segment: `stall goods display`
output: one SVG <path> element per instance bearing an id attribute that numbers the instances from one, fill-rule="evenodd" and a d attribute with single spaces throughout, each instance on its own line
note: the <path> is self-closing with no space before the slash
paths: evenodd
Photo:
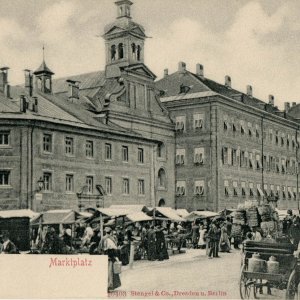
<path id="1" fill-rule="evenodd" d="M 247 209 L 246 214 L 247 220 L 247 224 L 251 227 L 255 227 L 259 225 L 258 218 L 258 212 L 256 207 L 250 207 L 252 208 Z"/>
<path id="2" fill-rule="evenodd" d="M 273 213 L 272 208 L 268 205 L 264 205 L 260 207 L 259 208 L 259 214 L 260 212 L 262 222 L 267 222 L 272 220 L 272 217 Z"/>
<path id="3" fill-rule="evenodd" d="M 235 224 L 244 225 L 245 223 L 245 211 L 241 209 L 238 209 L 234 214 L 233 219 L 233 223 Z"/>
<path id="4" fill-rule="evenodd" d="M 239 224 L 233 224 L 232 227 L 231 236 L 235 238 L 242 238 L 242 226 Z"/>

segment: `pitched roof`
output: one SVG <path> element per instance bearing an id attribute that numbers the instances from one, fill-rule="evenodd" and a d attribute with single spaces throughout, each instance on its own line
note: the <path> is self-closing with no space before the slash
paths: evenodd
<path id="1" fill-rule="evenodd" d="M 203 96 L 207 92 L 213 92 L 217 94 L 225 96 L 241 102 L 247 105 L 266 111 L 270 113 L 278 114 L 281 112 L 278 108 L 271 105 L 257 98 L 248 95 L 244 93 L 209 79 L 202 76 L 199 76 L 188 71 L 182 73 L 178 71 L 174 73 L 166 76 L 160 80 L 155 83 L 157 89 L 163 92 L 162 93 L 161 101 L 163 102 L 186 99 L 197 98 L 197 95 L 201 94 Z M 180 85 L 182 84 L 188 88 L 185 93 L 180 93 Z M 291 116 L 285 115 L 284 117 L 291 120 L 295 121 Z"/>
<path id="2" fill-rule="evenodd" d="M 51 75 L 54 75 L 54 73 L 49 69 L 44 60 L 43 61 L 39 68 L 35 71 L 34 72 L 35 76 L 36 75 L 43 73 L 47 73 Z"/>
<path id="3" fill-rule="evenodd" d="M 71 80 L 78 81 L 80 90 L 92 90 L 92 93 L 99 88 L 104 86 L 105 82 L 105 71 L 96 71 L 94 72 L 86 73 L 82 74 L 65 77 L 60 78 L 52 80 L 52 84 L 53 94 L 69 92 L 68 91 L 68 84 L 65 80 Z"/>

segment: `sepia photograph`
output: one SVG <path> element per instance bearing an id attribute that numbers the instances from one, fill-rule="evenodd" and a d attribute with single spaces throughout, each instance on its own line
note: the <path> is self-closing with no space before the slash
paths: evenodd
<path id="1" fill-rule="evenodd" d="M 295 299 L 300 298 L 300 152 L 300 106 L 298 90 L 300 86 L 300 1 L 294 0 L 0 0 L 0 262 L 2 277 L 0 281 L 0 299 Z"/>

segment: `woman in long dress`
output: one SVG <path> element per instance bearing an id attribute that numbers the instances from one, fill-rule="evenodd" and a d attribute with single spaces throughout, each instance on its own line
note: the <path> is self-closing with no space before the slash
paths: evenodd
<path id="1" fill-rule="evenodd" d="M 104 254 L 108 255 L 108 292 L 109 292 L 121 286 L 121 282 L 119 274 L 115 274 L 114 271 L 114 264 L 117 260 L 118 262 L 117 251 L 117 247 L 116 243 L 114 239 L 111 235 L 111 230 L 110 228 L 106 228 L 106 238 L 103 245 L 104 249 Z"/>
<path id="2" fill-rule="evenodd" d="M 227 232 L 227 227 L 225 223 L 224 223 L 221 228 L 221 235 L 219 245 L 220 252 L 230 252 L 230 244 Z"/>
<path id="3" fill-rule="evenodd" d="M 206 230 L 202 224 L 200 227 L 199 234 L 199 236 L 198 247 L 202 249 L 206 246 L 206 241 L 205 243 L 204 238 L 206 231 Z"/>

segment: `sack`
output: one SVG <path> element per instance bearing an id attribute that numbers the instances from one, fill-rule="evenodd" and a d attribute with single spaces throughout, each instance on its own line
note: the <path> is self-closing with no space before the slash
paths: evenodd
<path id="1" fill-rule="evenodd" d="M 113 263 L 113 270 L 114 274 L 120 274 L 122 270 L 122 263 L 119 261 L 117 261 Z"/>

